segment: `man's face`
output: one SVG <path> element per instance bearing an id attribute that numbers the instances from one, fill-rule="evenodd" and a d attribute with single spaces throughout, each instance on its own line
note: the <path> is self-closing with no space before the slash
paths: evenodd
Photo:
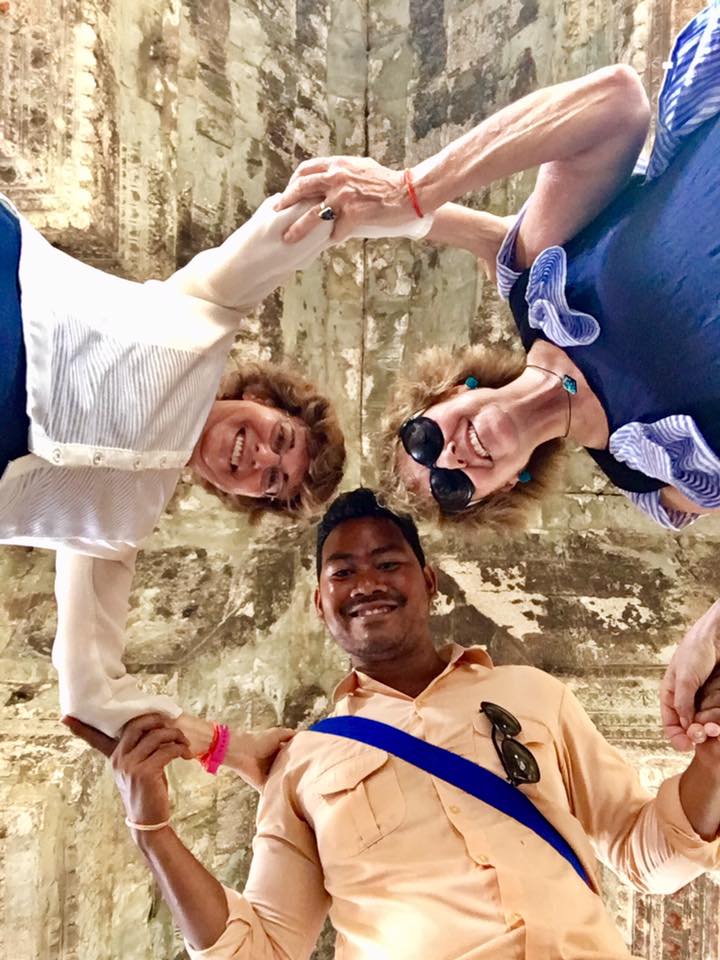
<path id="1" fill-rule="evenodd" d="M 431 567 L 421 568 L 415 555 L 397 525 L 385 518 L 364 518 L 344 522 L 334 529 L 323 545 L 321 573 L 315 597 L 316 607 L 334 640 L 357 662 L 375 663 L 398 658 L 429 638 L 428 623 L 430 601 L 436 590 L 436 579 Z"/>

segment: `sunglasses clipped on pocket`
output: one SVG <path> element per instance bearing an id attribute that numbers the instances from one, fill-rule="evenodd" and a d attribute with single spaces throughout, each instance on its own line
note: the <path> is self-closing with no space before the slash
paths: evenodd
<path id="1" fill-rule="evenodd" d="M 475 491 L 474 485 L 466 473 L 459 469 L 448 469 L 440 468 L 435 465 L 444 448 L 445 442 L 441 429 L 435 421 L 425 416 L 413 416 L 400 427 L 398 434 L 405 450 L 414 461 L 430 470 L 430 488 L 432 495 L 444 513 L 450 514 L 462 512 L 470 505 Z"/>
<path id="2" fill-rule="evenodd" d="M 508 711 L 494 703 L 483 701 L 480 707 L 480 712 L 486 715 L 492 726 L 492 741 L 509 782 L 514 786 L 539 782 L 540 772 L 536 759 L 527 747 L 515 739 L 522 729 L 520 722 Z"/>

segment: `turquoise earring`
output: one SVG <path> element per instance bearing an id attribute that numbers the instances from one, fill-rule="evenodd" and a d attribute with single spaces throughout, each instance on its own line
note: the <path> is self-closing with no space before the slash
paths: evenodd
<path id="1" fill-rule="evenodd" d="M 471 376 L 466 379 L 465 384 L 467 388 L 472 390 L 478 388 L 480 384 L 478 380 L 473 376 Z"/>
<path id="2" fill-rule="evenodd" d="M 518 481 L 523 484 L 529 483 L 532 479 L 531 473 L 527 469 L 523 469 L 520 473 L 518 477 Z"/>

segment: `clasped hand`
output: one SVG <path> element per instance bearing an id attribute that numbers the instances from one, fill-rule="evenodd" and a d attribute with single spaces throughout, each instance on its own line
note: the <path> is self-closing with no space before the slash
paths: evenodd
<path id="1" fill-rule="evenodd" d="M 66 717 L 62 720 L 74 733 L 110 759 L 114 778 L 122 799 L 128 819 L 134 823 L 151 824 L 163 823 L 170 818 L 170 802 L 165 768 L 174 759 L 194 759 L 187 737 L 173 723 L 171 719 L 160 714 L 148 714 L 136 718 L 126 724 L 118 741 L 72 717 Z M 231 735 L 235 740 L 233 754 L 236 759 L 233 766 L 247 782 L 258 789 L 263 786 L 273 761 L 281 745 L 292 736 L 292 731 L 282 728 L 273 728 L 256 734 L 245 732 Z"/>
<path id="2" fill-rule="evenodd" d="M 686 751 L 710 738 L 718 738 L 720 734 L 720 688 L 716 668 L 720 661 L 720 601 L 718 601 L 692 626 L 678 646 L 669 664 L 661 686 L 661 709 L 663 725 L 665 734 L 677 750 Z"/>
<path id="3" fill-rule="evenodd" d="M 317 158 L 302 162 L 294 172 L 276 208 L 280 210 L 302 201 L 314 201 L 314 206 L 291 226 L 284 235 L 285 241 L 293 243 L 298 242 L 317 226 L 319 212 L 323 207 L 330 206 L 335 215 L 332 239 L 337 243 L 347 239 L 358 226 L 367 224 L 393 226 L 406 222 L 414 217 L 414 211 L 404 184 L 403 172 L 389 169 L 369 158 L 348 156 Z"/>

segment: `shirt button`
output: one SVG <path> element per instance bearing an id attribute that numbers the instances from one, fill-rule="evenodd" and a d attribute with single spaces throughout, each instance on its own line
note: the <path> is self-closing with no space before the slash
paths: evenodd
<path id="1" fill-rule="evenodd" d="M 513 913 L 506 914 L 506 923 L 509 929 L 518 926 L 523 922 L 521 916 L 517 913 L 513 912 Z"/>
<path id="2" fill-rule="evenodd" d="M 98 465 L 102 463 L 104 458 L 102 453 L 98 451 L 93 456 L 93 464 Z"/>
<path id="3" fill-rule="evenodd" d="M 489 866 L 490 862 L 488 857 L 484 855 L 479 855 L 477 858 L 477 863 L 481 866 Z"/>
<path id="4" fill-rule="evenodd" d="M 449 812 L 456 815 L 460 813 L 460 808 L 455 805 L 451 805 L 449 808 Z"/>
<path id="5" fill-rule="evenodd" d="M 133 462 L 133 470 L 137 470 L 141 469 L 142 465 L 142 461 L 141 458 L 136 458 Z"/>
<path id="6" fill-rule="evenodd" d="M 52 451 L 52 461 L 57 464 L 61 463 L 62 457 L 61 449 L 57 448 Z"/>
<path id="7" fill-rule="evenodd" d="M 159 462 L 159 466 L 162 468 L 166 466 L 167 458 L 165 457 L 161 457 Z"/>

